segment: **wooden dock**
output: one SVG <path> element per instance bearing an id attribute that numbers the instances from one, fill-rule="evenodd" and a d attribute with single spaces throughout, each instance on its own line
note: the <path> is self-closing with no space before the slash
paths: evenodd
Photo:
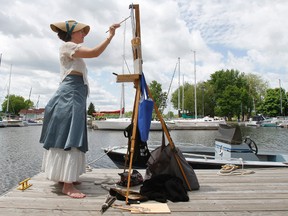
<path id="1" fill-rule="evenodd" d="M 270 169 L 253 169 L 256 173 L 245 175 L 237 175 L 223 176 L 217 175 L 218 170 L 195 170 L 201 187 L 199 191 L 195 191 L 189 192 L 190 202 L 185 202 L 173 203 L 169 201 L 168 206 L 172 214 L 159 214 L 162 215 L 175 215 L 179 216 L 190 215 L 204 216 L 202 215 L 214 216 L 227 215 L 231 216 L 254 215 L 269 216 L 278 215 L 288 215 L 288 169 L 284 168 L 272 168 Z M 49 215 L 74 216 L 79 215 L 83 216 L 102 215 L 99 211 L 105 199 L 108 192 L 100 186 L 103 184 L 112 184 L 120 179 L 118 173 L 124 171 L 117 169 L 94 169 L 81 177 L 82 184 L 77 187 L 88 196 L 83 199 L 73 199 L 61 194 L 61 190 L 59 185 L 45 179 L 43 173 L 41 173 L 31 178 L 29 182 L 33 185 L 23 192 L 15 188 L 0 197 L 0 215 L 7 216 L 29 215 L 30 216 Z M 111 216 L 122 215 L 131 215 L 131 212 L 114 208 L 109 208 L 104 214 Z M 115 203 L 125 205 L 125 202 L 117 200 Z M 144 170 L 139 171 L 143 174 Z"/>

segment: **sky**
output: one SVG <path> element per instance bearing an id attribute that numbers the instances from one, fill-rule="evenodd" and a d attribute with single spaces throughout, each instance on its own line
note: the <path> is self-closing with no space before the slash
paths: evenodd
<path id="1" fill-rule="evenodd" d="M 120 22 L 130 15 L 129 4 L 139 4 L 140 10 L 141 42 L 141 48 L 143 59 L 143 71 L 148 83 L 155 80 L 162 85 L 162 90 L 167 92 L 171 83 L 170 94 L 178 88 L 179 83 L 187 82 L 192 84 L 209 80 L 211 74 L 220 70 L 235 69 L 246 74 L 251 73 L 258 75 L 273 88 L 279 87 L 279 80 L 281 80 L 281 87 L 287 90 L 288 81 L 287 77 L 288 63 L 288 23 L 288 1 L 284 0 L 159 0 L 141 0 L 135 1 L 121 0 L 76 0 L 72 1 L 64 0 L 1 0 L 0 19 L 0 55 L 2 54 L 0 69 L 0 104 L 2 104 L 8 91 L 10 71 L 11 73 L 10 94 L 19 95 L 31 100 L 40 108 L 44 108 L 57 89 L 60 81 L 59 68 L 59 56 L 58 52 L 62 42 L 50 28 L 50 24 L 72 19 L 90 25 L 91 29 L 82 46 L 95 47 L 109 36 L 106 32 L 111 24 Z M 112 73 L 123 74 L 134 73 L 131 46 L 132 32 L 130 19 L 122 23 L 110 44 L 101 56 L 91 59 L 85 59 L 88 71 L 90 91 L 87 104 L 93 103 L 96 111 L 105 110 L 116 110 L 120 108 L 121 84 L 116 82 L 116 76 Z M 132 83 L 125 83 L 125 105 L 126 111 L 132 111 L 133 107 L 135 91 Z M 165 112 L 174 110 L 170 102 Z"/>

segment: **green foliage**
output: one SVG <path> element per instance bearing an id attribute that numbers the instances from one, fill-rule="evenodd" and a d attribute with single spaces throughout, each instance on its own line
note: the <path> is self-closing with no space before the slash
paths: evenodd
<path id="1" fill-rule="evenodd" d="M 164 118 L 169 119 L 175 118 L 174 117 L 174 113 L 171 111 L 169 111 L 165 116 L 164 114 Z"/>
<path id="2" fill-rule="evenodd" d="M 211 75 L 209 80 L 205 82 L 199 82 L 196 87 L 197 95 L 197 115 L 207 116 L 208 115 L 213 116 L 217 115 L 222 117 L 226 116 L 230 121 L 235 115 L 235 117 L 244 119 L 244 116 L 250 117 L 251 115 L 256 114 L 258 108 L 261 104 L 266 90 L 268 86 L 267 82 L 265 82 L 257 75 L 241 73 L 237 70 L 223 70 L 217 71 Z M 184 87 L 180 85 L 180 110 L 182 110 L 182 105 L 184 104 L 184 113 L 195 113 L 195 105 L 194 86 L 186 83 L 185 82 Z M 178 109 L 178 87 L 172 94 L 171 101 L 175 109 Z M 184 102 L 182 101 L 183 88 L 185 97 Z"/>
<path id="3" fill-rule="evenodd" d="M 97 112 L 95 111 L 95 107 L 93 103 L 91 102 L 88 107 L 88 115 L 91 115 L 92 117 L 93 113 Z"/>
<path id="4" fill-rule="evenodd" d="M 213 94 L 212 88 L 205 82 L 201 82 L 196 85 L 197 100 L 197 115 L 199 116 L 203 116 L 207 115 L 214 116 L 214 108 L 215 104 L 212 96 Z M 192 115 L 194 115 L 195 111 L 195 86 L 188 83 L 184 83 L 184 113 Z M 174 109 L 178 109 L 178 87 L 172 94 L 171 100 L 172 106 L 173 104 Z M 183 99 L 182 101 L 183 95 L 183 86 L 180 86 L 180 110 L 182 110 L 183 104 Z"/>
<path id="5" fill-rule="evenodd" d="M 280 93 L 280 88 L 277 88 L 273 89 L 268 89 L 266 93 L 265 97 L 262 103 L 259 107 L 259 110 L 263 115 L 271 117 L 282 116 L 288 114 L 286 113 L 287 109 L 287 104 L 288 106 L 287 100 L 285 96 L 285 90 L 281 88 L 281 92 Z M 281 96 L 282 98 L 282 113 L 281 110 Z"/>
<path id="6" fill-rule="evenodd" d="M 167 102 L 166 104 L 167 98 L 167 92 L 163 92 L 162 90 L 162 86 L 161 84 L 154 80 L 149 84 L 149 89 L 152 95 L 153 99 L 155 103 L 159 109 L 160 112 L 164 112 L 163 111 L 167 106 Z"/>
<path id="7" fill-rule="evenodd" d="M 125 112 L 125 117 L 130 118 L 132 117 L 133 111 L 127 111 L 129 112 Z"/>
<path id="8" fill-rule="evenodd" d="M 25 100 L 22 96 L 10 95 L 9 100 L 8 113 L 15 114 L 15 115 L 19 115 L 20 110 L 23 109 L 28 109 L 34 106 L 33 102 L 30 100 Z M 3 112 L 6 112 L 7 110 L 8 101 L 8 97 L 7 95 L 3 103 L 2 104 L 2 108 Z"/>
<path id="9" fill-rule="evenodd" d="M 222 70 L 216 72 L 210 76 L 212 80 L 209 80 L 209 84 L 213 86 L 212 87 L 214 92 L 214 96 L 216 103 L 215 110 L 215 114 L 219 116 L 224 116 L 228 117 L 228 120 L 231 120 L 233 116 L 237 116 L 239 118 L 241 111 L 241 105 L 246 104 L 247 100 L 244 100 L 245 96 L 247 96 L 246 91 L 247 87 L 247 83 L 245 82 L 244 73 L 240 73 L 239 71 L 235 70 Z"/>

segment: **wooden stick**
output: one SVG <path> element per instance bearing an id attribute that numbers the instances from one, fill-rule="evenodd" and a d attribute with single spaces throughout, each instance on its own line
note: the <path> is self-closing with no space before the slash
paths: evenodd
<path id="1" fill-rule="evenodd" d="M 126 196 L 126 204 L 128 204 L 128 200 L 130 185 L 131 177 L 131 173 L 133 161 L 134 152 L 135 142 L 138 125 L 138 113 L 139 109 L 140 94 L 141 90 L 140 88 L 140 84 L 138 81 L 137 86 L 136 95 L 136 99 L 134 103 L 134 110 L 133 123 L 133 127 L 131 139 L 130 153 L 130 157 L 128 174 L 128 178 Z"/>
<path id="2" fill-rule="evenodd" d="M 119 24 L 123 23 L 125 21 L 129 18 L 131 17 L 129 16 L 125 18 L 125 19 L 118 23 Z M 110 29 L 105 32 L 106 33 L 108 33 Z"/>

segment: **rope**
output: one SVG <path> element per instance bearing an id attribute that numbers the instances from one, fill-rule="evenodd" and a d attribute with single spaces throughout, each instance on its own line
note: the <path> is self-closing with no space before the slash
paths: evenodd
<path id="1" fill-rule="evenodd" d="M 106 152 L 99 157 L 87 163 L 88 166 L 95 162 L 99 160 L 112 151 L 119 148 L 123 148 L 123 146 L 117 146 L 115 147 L 110 148 L 107 152 Z"/>
<path id="2" fill-rule="evenodd" d="M 229 164 L 223 165 L 221 169 L 217 172 L 217 175 L 222 175 L 226 176 L 231 175 L 243 175 L 252 174 L 256 172 L 252 170 L 246 170 L 243 168 L 244 166 L 242 162 L 242 169 L 238 170 L 239 166 L 233 165 L 235 164 Z"/>

